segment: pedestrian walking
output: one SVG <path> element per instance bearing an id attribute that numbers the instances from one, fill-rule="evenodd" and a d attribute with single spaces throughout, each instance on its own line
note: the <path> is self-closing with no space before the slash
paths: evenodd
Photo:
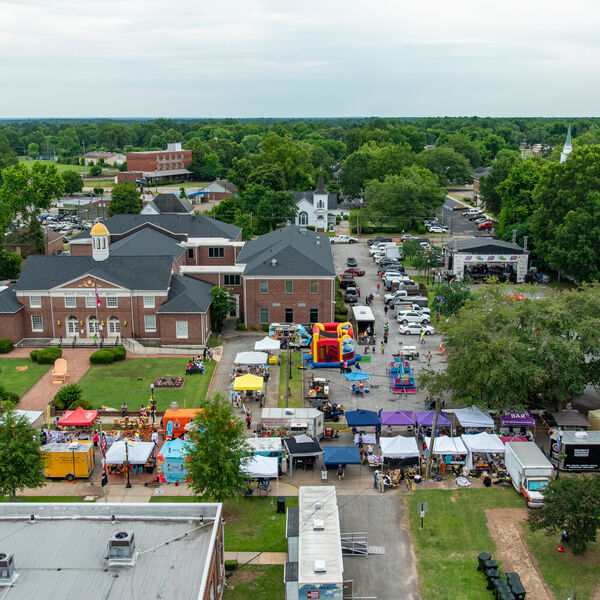
<path id="1" fill-rule="evenodd" d="M 436 324 L 439 324 L 440 322 L 440 317 L 439 313 L 436 313 Z"/>
<path id="2" fill-rule="evenodd" d="M 387 427 L 387 433 L 388 437 L 391 437 L 392 435 L 392 427 L 393 426 L 389 425 Z"/>
<path id="3" fill-rule="evenodd" d="M 378 282 L 377 284 L 376 293 L 379 294 L 380 292 L 380 283 Z"/>
<path id="4" fill-rule="evenodd" d="M 344 466 L 340 464 L 337 470 L 338 480 L 343 480 L 345 475 L 344 470 Z"/>
<path id="5" fill-rule="evenodd" d="M 420 340 L 421 344 L 425 344 L 425 332 L 423 331 L 421 331 L 420 336 Z"/>
<path id="6" fill-rule="evenodd" d="M 432 358 L 432 354 L 430 350 L 428 350 L 426 357 L 427 366 L 430 367 L 430 365 Z"/>
<path id="7" fill-rule="evenodd" d="M 361 293 L 361 291 L 359 286 L 357 286 L 357 295 L 360 299 Z"/>
<path id="8" fill-rule="evenodd" d="M 385 476 L 383 471 L 379 471 L 377 475 L 376 484 L 377 482 L 377 488 L 378 492 L 383 493 L 385 492 L 385 485 L 384 487 Z"/>
<path id="9" fill-rule="evenodd" d="M 383 341 L 381 344 L 381 354 L 384 355 L 385 351 L 385 345 Z"/>
<path id="10" fill-rule="evenodd" d="M 340 374 L 342 374 L 342 376 L 345 372 L 345 362 L 340 362 Z"/>
<path id="11" fill-rule="evenodd" d="M 374 472 L 373 477 L 373 488 L 376 489 L 377 489 L 377 482 L 378 478 L 379 470 L 376 469 Z"/>
<path id="12" fill-rule="evenodd" d="M 247 411 L 246 416 L 247 429 L 251 429 L 252 415 L 250 411 Z"/>
<path id="13" fill-rule="evenodd" d="M 362 397 L 364 397 L 364 385 L 362 381 L 360 381 L 359 384 L 359 390 Z"/>
<path id="14" fill-rule="evenodd" d="M 388 305 L 386 303 L 384 306 L 384 313 L 386 316 L 389 309 Z"/>

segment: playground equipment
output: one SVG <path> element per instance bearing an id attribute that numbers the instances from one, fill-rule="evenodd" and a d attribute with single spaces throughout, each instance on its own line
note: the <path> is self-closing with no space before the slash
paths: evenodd
<path id="1" fill-rule="evenodd" d="M 313 335 L 311 347 L 312 353 L 312 367 L 339 367 L 342 363 L 346 362 L 350 365 L 361 359 L 359 355 L 355 354 L 355 344 L 353 327 L 351 323 L 346 322 L 344 323 L 316 323 L 313 327 Z"/>
<path id="2" fill-rule="evenodd" d="M 416 387 L 413 374 L 408 361 L 401 361 L 396 359 L 389 364 L 389 371 L 392 389 L 393 393 L 416 393 Z"/>
<path id="3" fill-rule="evenodd" d="M 271 323 L 269 329 L 269 337 L 278 340 L 282 343 L 282 349 L 287 344 L 291 346 L 309 347 L 311 343 L 311 337 L 303 325 L 291 323 Z"/>

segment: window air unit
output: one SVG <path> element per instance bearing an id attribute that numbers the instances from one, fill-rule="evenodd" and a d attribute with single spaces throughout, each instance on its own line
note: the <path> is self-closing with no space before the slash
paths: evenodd
<path id="1" fill-rule="evenodd" d="M 315 560 L 314 563 L 314 572 L 317 573 L 325 573 L 326 571 L 326 561 L 324 560 Z"/>
<path id="2" fill-rule="evenodd" d="M 323 530 L 325 529 L 324 524 L 324 520 L 322 519 L 314 519 L 313 522 L 313 530 Z"/>
<path id="3" fill-rule="evenodd" d="M 4 580 L 8 580 L 12 579 L 15 570 L 14 559 L 14 555 L 12 554 L 0 553 L 0 579 Z"/>
<path id="4" fill-rule="evenodd" d="M 118 531 L 113 534 L 109 541 L 109 558 L 124 559 L 122 558 L 128 559 L 133 556 L 135 548 L 134 533 L 131 531 Z"/>

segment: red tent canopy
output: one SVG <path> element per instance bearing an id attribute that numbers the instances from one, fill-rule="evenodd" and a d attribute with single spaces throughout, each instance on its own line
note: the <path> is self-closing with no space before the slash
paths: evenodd
<path id="1" fill-rule="evenodd" d="M 527 437 L 525 436 L 501 436 L 500 438 L 503 443 L 505 444 L 508 442 L 525 442 L 529 441 Z"/>
<path id="2" fill-rule="evenodd" d="M 63 417 L 59 420 L 58 425 L 61 426 L 88 426 L 92 424 L 97 417 L 98 411 L 96 410 L 84 410 L 81 406 L 72 411 L 66 411 Z"/>

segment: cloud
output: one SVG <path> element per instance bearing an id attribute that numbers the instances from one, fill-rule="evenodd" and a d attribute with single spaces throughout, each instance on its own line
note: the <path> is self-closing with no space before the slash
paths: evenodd
<path id="1" fill-rule="evenodd" d="M 600 6 L 592 0 L 572 0 L 567 9 L 562 2 L 507 0 L 500 4 L 458 0 L 452 3 L 434 0 L 411 3 L 404 1 L 300 0 L 141 0 L 93 2 L 86 0 L 0 0 L 0 77 L 3 83 L 2 116 L 271 116 L 475 114 L 594 114 L 600 87 L 594 76 L 600 52 L 596 26 L 600 19 Z"/>

